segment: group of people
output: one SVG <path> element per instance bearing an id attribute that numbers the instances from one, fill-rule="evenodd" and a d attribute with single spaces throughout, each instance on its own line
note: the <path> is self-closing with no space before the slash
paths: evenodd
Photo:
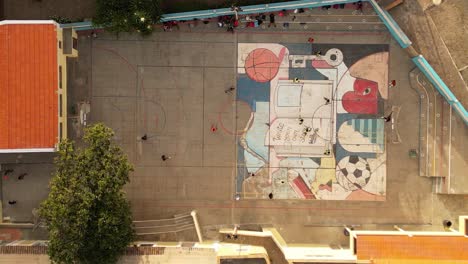
<path id="1" fill-rule="evenodd" d="M 8 180 L 10 176 L 14 171 L 13 169 L 6 169 L 3 173 L 3 178 L 4 180 Z M 18 175 L 17 178 L 18 181 L 24 180 L 25 176 L 29 175 L 27 174 L 29 173 L 22 173 Z M 15 200 L 9 200 L 8 203 L 10 205 L 14 205 L 18 202 Z"/>
<path id="2" fill-rule="evenodd" d="M 219 16 L 217 23 L 218 27 L 226 27 L 228 32 L 234 33 L 235 28 L 239 27 L 239 16 L 238 12 L 242 12 L 243 11 L 241 7 L 236 6 L 232 5 L 230 10 L 234 12 L 234 15 Z M 253 17 L 248 15 L 242 18 L 244 18 L 246 22 L 246 27 L 257 27 L 264 23 L 268 20 L 268 27 L 277 27 L 276 22 L 276 17 L 275 13 L 271 13 L 268 16 L 262 13 Z M 163 31 L 171 31 L 175 27 L 178 29 L 180 29 L 177 21 L 169 21 L 163 23 Z M 322 10 L 327 10 L 331 8 L 338 9 L 344 9 L 346 4 L 335 4 L 333 5 L 328 5 L 322 6 Z M 363 8 L 363 4 L 361 0 L 353 4 L 357 10 L 362 12 Z M 283 17 L 287 15 L 288 10 L 282 10 L 277 13 L 278 16 Z M 294 14 L 300 13 L 304 13 L 306 11 L 302 8 L 300 8 L 293 10 Z M 194 18 L 192 23 L 188 25 L 192 27 L 200 20 L 198 18 Z M 282 26 L 286 28 L 290 26 L 288 22 L 284 22 Z M 203 24 L 208 24 L 210 20 L 202 20 Z M 292 18 L 293 22 L 296 18 L 295 14 Z M 187 22 L 185 21 L 180 21 L 180 23 Z"/>
<path id="3" fill-rule="evenodd" d="M 344 9 L 346 4 L 336 4 L 332 5 L 328 5 L 322 6 L 323 11 L 324 10 L 327 10 L 331 8 L 338 9 Z M 357 8 L 355 9 L 362 12 L 363 10 L 363 5 L 362 1 L 359 1 L 352 4 Z"/>

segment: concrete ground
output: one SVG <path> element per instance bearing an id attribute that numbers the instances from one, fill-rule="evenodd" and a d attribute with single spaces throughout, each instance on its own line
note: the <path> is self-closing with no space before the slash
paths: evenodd
<path id="1" fill-rule="evenodd" d="M 418 161 L 408 157 L 408 150 L 418 147 L 418 127 L 413 124 L 418 118 L 418 94 L 409 86 L 409 73 L 414 67 L 406 54 L 386 32 L 378 31 L 371 34 L 360 32 L 341 34 L 330 32 L 291 32 L 284 34 L 273 32 L 249 33 L 244 31 L 232 34 L 210 28 L 210 32 L 161 32 L 144 39 L 134 35 L 122 35 L 118 37 L 101 33 L 95 40 L 84 35 L 79 38 L 80 55 L 73 76 L 82 89 L 89 89 L 92 121 L 102 121 L 115 130 L 117 143 L 122 146 L 136 169 L 126 190 L 131 201 L 135 220 L 165 218 L 195 209 L 199 212 L 199 220 L 207 237 L 217 238 L 217 228 L 234 224 L 272 224 L 277 227 L 288 242 L 336 243 L 345 244 L 346 240 L 340 231 L 343 224 L 360 225 L 364 228 L 369 227 L 390 228 L 394 224 L 416 228 L 428 228 L 441 229 L 441 219 L 453 218 L 468 209 L 463 197 L 439 196 L 432 194 L 432 179 L 418 176 Z M 241 42 L 302 43 L 312 34 L 318 43 L 390 43 L 390 79 L 398 80 L 399 85 L 391 90 L 385 107 L 402 106 L 397 124 L 402 140 L 400 144 L 387 143 L 387 200 L 382 202 L 316 201 L 284 200 L 249 200 L 233 201 L 235 162 L 235 135 L 223 132 L 215 133 L 210 132 L 210 125 L 221 110 L 224 124 L 231 132 L 235 127 L 236 113 L 233 95 L 224 93 L 225 89 L 234 84 L 236 73 L 236 45 Z M 172 158 L 163 162 L 160 155 L 167 155 Z M 146 142 L 140 139 L 146 133 L 149 138 Z"/>
<path id="2" fill-rule="evenodd" d="M 91 101 L 91 121 L 102 121 L 115 130 L 117 143 L 122 146 L 136 168 L 126 189 L 131 202 L 135 220 L 166 218 L 195 209 L 198 213 L 204 236 L 217 239 L 217 228 L 237 224 L 273 224 L 289 243 L 316 243 L 347 244 L 347 239 L 342 234 L 342 224 L 357 225 L 361 228 L 389 228 L 396 223 L 407 229 L 442 229 L 441 219 L 456 220 L 456 216 L 467 213 L 468 207 L 465 196 L 436 195 L 432 193 L 432 180 L 419 176 L 417 159 L 408 158 L 408 151 L 419 146 L 419 133 L 414 121 L 419 119 L 418 94 L 410 88 L 409 73 L 414 67 L 406 54 L 387 33 L 380 28 L 369 35 L 367 25 L 361 25 L 368 31 L 339 34 L 333 32 L 304 30 L 279 34 L 282 29 L 273 30 L 241 31 L 233 35 L 212 27 L 206 32 L 200 27 L 193 29 L 184 26 L 182 31 L 158 32 L 147 38 L 123 34 L 117 37 L 101 33 L 96 39 L 81 35 L 79 41 L 79 58 L 69 69 L 70 102 Z M 317 201 L 286 200 L 233 200 L 235 168 L 235 135 L 221 132 L 212 134 L 209 126 L 221 110 L 225 126 L 229 130 L 235 129 L 236 117 L 234 95 L 225 94 L 224 90 L 235 83 L 237 42 L 304 43 L 310 35 L 314 35 L 317 43 L 390 43 L 390 79 L 398 79 L 398 86 L 392 89 L 385 107 L 402 106 L 397 123 L 402 141 L 399 145 L 387 141 L 387 194 L 385 202 Z M 71 138 L 79 137 L 80 128 L 75 126 L 71 131 Z M 15 195 L 12 184 L 3 197 Z M 160 155 L 168 155 L 173 158 L 163 163 Z M 187 233 L 181 237 L 188 240 L 196 237 Z M 150 138 L 146 141 L 139 140 L 144 133 Z M 170 239 L 181 239 L 177 235 Z"/>
<path id="3" fill-rule="evenodd" d="M 48 164 L 23 164 L 14 167 L 14 172 L 6 178 L 4 176 L 2 183 L 2 196 L 3 216 L 10 216 L 10 222 L 24 222 L 30 223 L 34 221 L 32 212 L 35 208 L 39 208 L 40 201 L 44 200 L 48 194 L 48 184 L 51 177 L 51 173 L 54 169 L 54 165 L 50 163 Z M 9 201 L 16 201 L 17 203 L 13 205 L 8 204 Z M 17 178 L 21 175 L 25 175 L 22 180 Z"/>
<path id="4" fill-rule="evenodd" d="M 2 174 L 1 185 L 1 197 L 3 209 L 3 217 L 10 217 L 5 222 L 9 221 L 19 223 L 32 223 L 34 219 L 32 212 L 34 208 L 38 208 L 40 203 L 47 197 L 49 191 L 48 186 L 51 176 L 55 169 L 53 163 L 54 153 L 27 153 L 23 154 L 4 154 L 0 155 L 0 161 Z M 3 175 L 6 170 L 14 170 L 5 177 Z M 14 200 L 18 202 L 13 205 L 7 203 Z M 23 181 L 17 178 L 24 173 Z"/>

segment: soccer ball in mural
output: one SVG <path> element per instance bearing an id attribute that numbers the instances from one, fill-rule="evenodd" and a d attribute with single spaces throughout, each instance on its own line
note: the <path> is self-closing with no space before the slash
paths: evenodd
<path id="1" fill-rule="evenodd" d="M 358 156 L 353 155 L 345 157 L 341 160 L 339 162 L 336 168 L 336 177 L 337 181 L 345 190 L 350 191 L 354 191 L 362 188 L 369 182 L 371 174 L 370 168 L 368 162 L 364 159 Z"/>

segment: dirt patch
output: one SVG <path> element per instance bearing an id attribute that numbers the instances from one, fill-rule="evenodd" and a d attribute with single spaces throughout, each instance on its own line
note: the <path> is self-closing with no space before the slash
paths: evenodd
<path id="1" fill-rule="evenodd" d="M 427 11 L 437 28 L 438 32 L 442 38 L 458 68 L 464 67 L 468 60 L 468 54 L 466 51 L 466 43 L 468 43 L 468 17 L 464 14 L 468 14 L 468 1 L 464 0 L 452 0 L 450 1 L 445 1 L 444 3 L 437 7 L 432 8 Z"/>

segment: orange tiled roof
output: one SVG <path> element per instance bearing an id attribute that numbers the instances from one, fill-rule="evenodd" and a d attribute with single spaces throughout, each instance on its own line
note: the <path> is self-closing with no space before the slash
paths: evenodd
<path id="1" fill-rule="evenodd" d="M 57 37 L 55 24 L 7 24 L 0 24 L 0 93 L 1 97 L 0 118 L 0 150 L 9 149 L 53 148 L 58 139 L 58 100 L 56 91 L 58 87 Z"/>
<path id="2" fill-rule="evenodd" d="M 376 260 L 394 260 L 398 259 L 403 260 L 450 260 L 455 261 L 468 260 L 468 238 L 460 236 L 415 236 L 411 237 L 404 235 L 357 235 L 357 256 L 359 260 L 367 260 L 371 259 Z"/>

